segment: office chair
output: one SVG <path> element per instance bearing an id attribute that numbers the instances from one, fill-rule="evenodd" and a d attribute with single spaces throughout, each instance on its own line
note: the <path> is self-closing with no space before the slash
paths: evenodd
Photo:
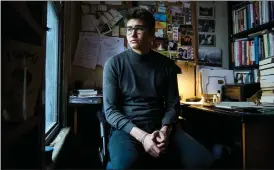
<path id="1" fill-rule="evenodd" d="M 106 168 L 107 164 L 109 161 L 109 156 L 107 147 L 108 143 L 109 136 L 110 126 L 106 120 L 103 107 L 102 106 L 102 110 L 97 112 L 97 116 L 100 122 L 100 142 L 101 144 L 99 148 L 99 155 L 100 161 L 102 165 L 103 168 Z"/>

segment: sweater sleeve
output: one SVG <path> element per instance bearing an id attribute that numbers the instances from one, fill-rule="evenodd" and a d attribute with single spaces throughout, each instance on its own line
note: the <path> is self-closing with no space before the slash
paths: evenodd
<path id="1" fill-rule="evenodd" d="M 169 69 L 168 74 L 167 87 L 164 94 L 165 108 L 165 114 L 162 120 L 162 126 L 167 125 L 173 124 L 173 123 L 177 122 L 179 114 L 181 110 L 180 105 L 180 101 L 178 89 L 177 78 L 178 69 L 177 66 L 173 66 L 173 67 Z"/>
<path id="2" fill-rule="evenodd" d="M 103 72 L 103 102 L 106 119 L 109 124 L 115 128 L 118 129 L 122 130 L 128 133 L 132 130 L 133 127 L 137 126 L 128 119 L 121 113 L 121 95 L 119 87 L 118 70 L 115 64 L 115 61 L 113 57 L 106 61 Z"/>

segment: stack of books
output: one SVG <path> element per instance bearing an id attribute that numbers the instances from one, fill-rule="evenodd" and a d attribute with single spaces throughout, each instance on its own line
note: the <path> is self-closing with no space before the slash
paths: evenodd
<path id="1" fill-rule="evenodd" d="M 259 62 L 260 78 L 260 82 L 262 91 L 261 102 L 264 103 L 274 103 L 274 56 L 270 57 L 269 57 Z"/>
<path id="2" fill-rule="evenodd" d="M 79 89 L 78 92 L 78 97 L 84 97 L 97 96 L 98 95 L 98 91 L 93 89 Z"/>

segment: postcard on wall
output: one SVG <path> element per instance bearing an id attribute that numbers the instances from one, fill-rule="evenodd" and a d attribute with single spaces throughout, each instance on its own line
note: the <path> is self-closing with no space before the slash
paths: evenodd
<path id="1" fill-rule="evenodd" d="M 172 24 L 168 24 L 167 27 L 167 33 L 172 33 L 173 29 L 173 28 Z"/>
<path id="2" fill-rule="evenodd" d="M 183 24 L 181 25 L 185 24 L 185 16 L 172 16 L 172 23 L 174 24 L 178 24 L 180 25 Z"/>
<path id="3" fill-rule="evenodd" d="M 120 31 L 119 32 L 120 36 L 126 36 L 126 28 L 120 27 Z"/>
<path id="4" fill-rule="evenodd" d="M 164 29 L 166 29 L 166 25 L 167 23 L 166 22 L 162 22 L 156 21 L 155 26 L 155 28 Z"/>
<path id="5" fill-rule="evenodd" d="M 102 11 L 103 12 L 107 11 L 107 5 L 103 5 L 102 4 L 98 5 L 98 11 Z"/>
<path id="6" fill-rule="evenodd" d="M 188 52 L 187 51 L 187 47 L 181 46 L 179 46 L 178 49 L 177 55 L 177 59 L 182 60 L 188 60 L 188 55 L 187 57 Z"/>
<path id="7" fill-rule="evenodd" d="M 199 33 L 199 45 L 202 46 L 215 46 L 215 40 L 216 42 L 215 38 L 215 35 L 213 34 L 203 34 Z"/>
<path id="8" fill-rule="evenodd" d="M 168 51 L 177 51 L 178 45 L 178 41 L 170 40 L 168 42 Z"/>
<path id="9" fill-rule="evenodd" d="M 114 26 L 112 29 L 112 36 L 114 36 L 118 37 L 119 35 L 119 26 Z"/>
<path id="10" fill-rule="evenodd" d="M 155 37 L 158 38 L 156 37 L 163 38 L 165 37 L 165 35 L 164 33 L 166 32 L 165 29 L 157 29 L 156 27 L 155 32 Z"/>
<path id="11" fill-rule="evenodd" d="M 190 36 L 181 36 L 181 44 L 180 42 L 181 46 L 191 46 L 192 44 L 192 37 Z"/>
<path id="12" fill-rule="evenodd" d="M 157 12 L 162 13 L 166 13 L 166 7 L 162 6 L 160 6 L 157 8 Z"/>
<path id="13" fill-rule="evenodd" d="M 166 14 L 158 13 L 154 13 L 153 15 L 156 21 L 160 21 L 165 22 L 167 21 L 167 17 Z"/>
<path id="14" fill-rule="evenodd" d="M 120 21 L 123 17 L 120 13 L 120 12 L 115 9 L 110 9 L 108 13 L 111 15 L 112 19 L 110 21 L 109 19 L 108 25 L 109 23 L 110 27 L 112 27 Z"/>
<path id="15" fill-rule="evenodd" d="M 215 31 L 215 20 L 205 19 L 198 19 L 198 32 L 209 32 L 214 33 Z"/>
<path id="16" fill-rule="evenodd" d="M 166 51 L 167 49 L 167 43 L 166 39 L 160 38 L 162 39 L 156 38 L 155 41 L 154 47 L 153 48 L 158 51 Z"/>
<path id="17" fill-rule="evenodd" d="M 179 31 L 181 34 L 182 35 L 193 35 L 193 29 L 192 25 L 180 25 L 180 27 Z"/>
<path id="18" fill-rule="evenodd" d="M 179 39 L 179 32 L 178 34 L 179 27 L 173 27 L 173 39 L 174 41 L 178 41 Z"/>
<path id="19" fill-rule="evenodd" d="M 173 33 L 171 32 L 169 33 L 167 33 L 167 39 L 169 40 L 173 40 Z"/>

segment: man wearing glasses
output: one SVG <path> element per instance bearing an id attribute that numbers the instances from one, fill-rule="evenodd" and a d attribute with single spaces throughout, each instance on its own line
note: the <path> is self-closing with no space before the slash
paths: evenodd
<path id="1" fill-rule="evenodd" d="M 177 125 L 178 115 L 180 112 L 179 96 L 177 82 L 177 74 L 179 69 L 172 60 L 158 53 L 151 50 L 153 40 L 155 31 L 155 20 L 152 14 L 145 9 L 141 8 L 133 8 L 129 12 L 126 18 L 126 28 L 127 40 L 131 48 L 116 56 L 109 58 L 104 66 L 103 77 L 103 99 L 105 114 L 108 123 L 112 126 L 112 130 L 109 142 L 109 149 L 111 168 L 116 169 L 140 168 L 145 160 L 155 160 L 180 162 L 184 168 L 207 168 L 214 160 L 209 152 L 192 138 L 183 132 Z"/>

